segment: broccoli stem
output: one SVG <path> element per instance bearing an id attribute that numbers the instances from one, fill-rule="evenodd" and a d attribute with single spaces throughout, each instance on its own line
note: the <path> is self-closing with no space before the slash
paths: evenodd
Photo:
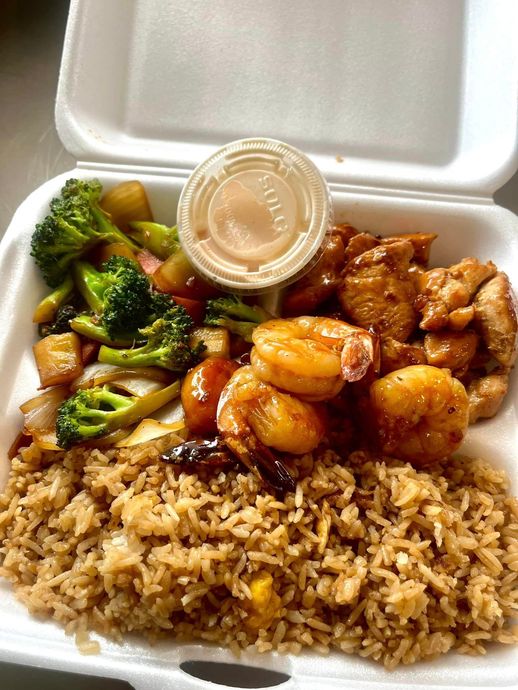
<path id="1" fill-rule="evenodd" d="M 252 332 L 257 325 L 273 318 L 268 312 L 258 305 L 250 306 L 243 302 L 240 298 L 235 295 L 228 295 L 223 297 L 207 300 L 206 313 L 204 323 L 210 326 L 221 326 L 226 328 L 231 332 L 241 337 L 248 342 L 252 342 Z"/>
<path id="2" fill-rule="evenodd" d="M 180 392 L 180 381 L 178 380 L 171 384 L 142 398 L 122 395 L 111 391 L 108 386 L 92 388 L 78 391 L 63 403 L 59 408 L 56 424 L 56 430 L 58 445 L 62 448 L 66 449 L 75 444 L 79 443 L 108 434 L 115 430 L 129 426 L 148 416 L 178 396 Z"/>
<path id="3" fill-rule="evenodd" d="M 79 334 L 99 342 L 116 347 L 129 347 L 136 341 L 128 339 L 111 338 L 104 327 L 99 323 L 95 323 L 92 317 L 88 315 L 80 315 L 70 321 L 70 327 Z M 143 341 L 142 336 L 137 332 L 135 335 L 137 341 Z"/>
<path id="4" fill-rule="evenodd" d="M 252 333 L 258 324 L 256 322 L 242 321 L 238 321 L 228 318 L 221 318 L 220 324 L 232 333 L 242 338 L 245 342 L 252 343 Z"/>
<path id="5" fill-rule="evenodd" d="M 109 432 L 113 431 L 124 426 L 128 426 L 137 422 L 151 414 L 175 398 L 180 394 L 181 383 L 179 379 L 167 386 L 158 391 L 137 399 L 133 397 L 131 405 L 127 405 L 124 409 L 119 408 L 114 414 L 109 424 Z M 113 394 L 118 398 L 122 397 L 117 394 Z"/>
<path id="6" fill-rule="evenodd" d="M 127 350 L 116 350 L 104 345 L 99 349 L 98 360 L 101 362 L 123 367 L 130 365 L 136 367 L 161 366 L 160 350 L 149 351 L 147 345 L 140 348 L 134 348 Z"/>
<path id="7" fill-rule="evenodd" d="M 128 223 L 132 231 L 131 236 L 158 258 L 165 260 L 179 249 L 178 231 L 176 226 L 171 227 L 157 223 L 146 221 L 137 221 Z"/>
<path id="8" fill-rule="evenodd" d="M 100 314 L 103 309 L 104 303 L 103 299 L 106 288 L 106 276 L 102 276 L 91 264 L 83 261 L 77 261 L 73 266 L 73 272 L 75 284 L 78 290 L 88 305 L 95 313 Z"/>
<path id="9" fill-rule="evenodd" d="M 141 250 L 141 246 L 139 245 L 110 221 L 108 217 L 101 208 L 94 206 L 92 208 L 92 215 L 97 223 L 101 235 L 104 235 L 104 240 L 108 242 L 122 242 L 130 247 L 133 251 L 137 252 Z"/>
<path id="10" fill-rule="evenodd" d="M 226 313 L 227 316 L 244 321 L 252 322 L 254 324 L 258 324 L 270 319 L 271 319 L 271 315 L 268 312 L 258 305 L 250 306 L 241 301 L 239 303 L 231 304 Z"/>

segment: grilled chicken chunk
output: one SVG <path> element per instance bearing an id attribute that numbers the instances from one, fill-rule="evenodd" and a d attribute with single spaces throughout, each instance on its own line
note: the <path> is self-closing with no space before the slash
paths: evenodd
<path id="1" fill-rule="evenodd" d="M 340 274 L 345 264 L 344 251 L 344 245 L 341 235 L 337 233 L 331 233 L 325 245 L 322 255 L 316 265 L 305 275 L 287 290 L 283 302 L 283 315 L 290 317 L 314 313 L 315 309 L 334 294 L 341 281 Z"/>
<path id="2" fill-rule="evenodd" d="M 449 326 L 449 314 L 460 308 L 467 307 L 481 284 L 496 273 L 496 267 L 491 261 L 484 265 L 474 258 L 469 257 L 448 268 L 436 268 L 426 272 L 419 280 L 419 294 L 415 303 L 416 309 L 422 313 L 420 328 L 432 331 L 441 330 Z"/>
<path id="3" fill-rule="evenodd" d="M 385 238 L 381 240 L 383 244 L 390 243 L 401 240 L 409 241 L 413 245 L 414 251 L 413 259 L 416 263 L 427 266 L 429 259 L 432 242 L 437 238 L 437 234 L 433 233 L 401 233 Z"/>
<path id="4" fill-rule="evenodd" d="M 497 413 L 508 390 L 508 373 L 504 372 L 500 373 L 496 371 L 471 382 L 467 389 L 469 405 L 469 424 L 475 423 L 479 418 L 488 418 L 492 417 Z"/>
<path id="5" fill-rule="evenodd" d="M 518 308 L 516 298 L 512 290 L 509 279 L 505 273 L 499 271 L 497 275 L 480 288 L 473 303 L 475 311 L 474 323 L 481 335 L 489 351 L 501 366 L 510 367 L 515 363 L 517 353 L 518 323 Z"/>
<path id="6" fill-rule="evenodd" d="M 468 365 L 474 356 L 477 348 L 479 337 L 475 332 L 471 330 L 458 332 L 450 331 L 443 331 L 427 333 L 424 339 L 424 349 L 428 364 L 442 368 L 448 368 L 454 372 L 462 369 Z"/>
<path id="7" fill-rule="evenodd" d="M 388 336 L 381 341 L 381 375 L 383 376 L 391 372 L 411 365 L 426 364 L 427 359 L 424 351 L 422 345 L 403 343 L 398 341 Z"/>
<path id="8" fill-rule="evenodd" d="M 413 306 L 416 295 L 414 282 L 409 272 L 410 263 L 414 251 L 411 242 L 403 240 L 389 244 L 377 246 L 361 254 L 347 264 L 343 273 L 343 281 L 338 293 L 341 306 L 345 314 L 353 323 L 366 329 L 372 329 L 382 337 L 391 337 L 402 342 L 406 340 L 413 331 L 417 322 L 417 315 Z"/>
<path id="9" fill-rule="evenodd" d="M 349 240 L 345 249 L 345 264 L 352 260 L 363 253 L 379 245 L 381 242 L 369 233 L 363 232 L 365 233 L 360 233 Z"/>

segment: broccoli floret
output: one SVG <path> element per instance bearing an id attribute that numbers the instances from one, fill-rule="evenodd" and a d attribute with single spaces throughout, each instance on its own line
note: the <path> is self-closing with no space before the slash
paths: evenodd
<path id="1" fill-rule="evenodd" d="M 205 349 L 205 345 L 201 343 L 194 347 L 191 346 L 189 332 L 193 325 L 193 321 L 183 306 L 174 304 L 171 308 L 146 328 L 139 329 L 140 334 L 148 341 L 143 346 L 124 350 L 110 348 L 105 346 L 101 347 L 98 358 L 100 362 L 108 363 L 120 366 L 140 367 L 145 366 L 157 366 L 174 371 L 183 372 L 198 362 L 201 353 Z"/>
<path id="2" fill-rule="evenodd" d="M 111 340 L 134 338 L 138 328 L 146 325 L 154 314 L 155 300 L 152 296 L 148 278 L 141 273 L 136 262 L 120 256 L 112 256 L 102 267 L 103 271 L 98 271 L 87 262 L 79 261 L 74 264 L 73 271 L 77 288 L 89 306 L 97 316 L 97 325 L 102 326 Z"/>
<path id="3" fill-rule="evenodd" d="M 36 225 L 31 244 L 32 249 L 31 253 L 40 269 L 47 284 L 52 287 L 58 286 L 72 263 L 99 242 L 122 242 L 138 252 L 139 246 L 114 225 L 100 207 L 99 203 L 102 187 L 98 180 L 87 180 L 69 179 L 61 191 L 61 196 L 52 200 L 50 204 L 50 214 L 40 223 Z"/>
<path id="4" fill-rule="evenodd" d="M 128 426 L 147 416 L 167 403 L 178 395 L 181 384 L 177 381 L 165 388 L 142 398 L 124 395 L 114 392 L 106 385 L 78 391 L 62 404 L 58 411 L 56 426 L 56 432 L 58 444 L 61 448 L 66 449 L 75 444 L 105 435 L 117 429 Z"/>
<path id="5" fill-rule="evenodd" d="M 145 341 L 137 329 L 134 334 L 129 333 L 124 337 L 112 338 L 108 333 L 106 329 L 101 323 L 99 317 L 89 314 L 81 314 L 71 319 L 69 323 L 70 329 L 81 335 L 104 344 L 119 347 L 129 347 L 135 343 L 140 343 Z"/>
<path id="6" fill-rule="evenodd" d="M 175 304 L 174 300 L 169 294 L 152 291 L 151 294 L 151 314 L 148 326 L 158 318 L 165 315 Z"/>
<path id="7" fill-rule="evenodd" d="M 146 221 L 137 221 L 129 223 L 131 230 L 130 235 L 140 244 L 157 257 L 164 260 L 176 252 L 180 248 L 177 226 L 171 227 L 157 223 Z"/>
<path id="8" fill-rule="evenodd" d="M 211 326 L 219 326 L 227 328 L 230 332 L 238 335 L 248 342 L 252 342 L 252 332 L 257 325 L 272 318 L 272 317 L 267 311 L 256 305 L 252 306 L 246 304 L 238 297 L 234 295 L 228 295 L 223 297 L 207 300 L 206 313 L 204 324 Z"/>

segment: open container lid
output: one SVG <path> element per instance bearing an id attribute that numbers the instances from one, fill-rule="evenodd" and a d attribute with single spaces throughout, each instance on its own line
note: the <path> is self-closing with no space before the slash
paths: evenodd
<path id="1" fill-rule="evenodd" d="M 334 187 L 349 184 L 413 191 L 488 196 L 512 175 L 517 162 L 518 4 L 515 0 L 412 0 L 301 0 L 297 2 L 216 0 L 209 2 L 100 0 L 72 1 L 55 113 L 58 130 L 65 147 L 83 164 L 161 168 L 167 173 L 186 174 L 224 142 L 252 136 L 268 136 L 292 143 L 310 156 Z"/>

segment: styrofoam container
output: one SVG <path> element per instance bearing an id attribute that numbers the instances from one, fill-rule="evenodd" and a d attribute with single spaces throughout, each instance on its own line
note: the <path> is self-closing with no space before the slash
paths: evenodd
<path id="1" fill-rule="evenodd" d="M 101 0 L 72 1 L 55 114 L 63 144 L 78 160 L 77 168 L 44 184 L 26 199 L 14 215 L 0 248 L 0 273 L 4 290 L 0 305 L 1 331 L 0 485 L 8 474 L 6 450 L 22 423 L 18 405 L 33 395 L 39 382 L 30 350 L 36 336 L 29 317 L 45 289 L 28 251 L 33 225 L 46 214 L 48 202 L 69 176 L 98 177 L 107 187 L 124 179 L 141 179 L 147 188 L 156 219 L 173 224 L 178 198 L 189 173 L 221 143 L 257 134 L 285 140 L 306 152 L 325 174 L 333 197 L 336 221 L 347 220 L 360 229 L 378 232 L 437 231 L 431 262 L 444 266 L 468 255 L 495 262 L 518 285 L 518 218 L 493 203 L 491 193 L 511 176 L 517 162 L 517 46 L 518 4 L 513 0 L 383 0 L 300 0 L 296 2 L 215 0 L 208 2 Z M 103 639 L 101 655 L 83 657 L 57 624 L 32 618 L 15 599 L 7 581 L 0 582 L 0 660 L 124 679 L 137 690 L 208 688 L 213 686 L 182 671 L 180 663 L 197 660 L 243 664 L 243 683 L 262 676 L 245 665 L 281 671 L 291 677 L 281 687 L 287 689 L 382 688 L 518 688 L 518 647 L 490 646 L 486 657 L 447 656 L 389 673 L 375 662 L 335 653 L 326 658 L 306 651 L 298 657 L 244 653 L 237 662 L 229 651 L 217 647 L 164 640 L 153 647 L 134 635 L 120 645 Z M 471 427 L 463 451 L 481 455 L 508 472 L 518 493 L 518 383 L 514 372 L 509 395 L 497 417 Z"/>

